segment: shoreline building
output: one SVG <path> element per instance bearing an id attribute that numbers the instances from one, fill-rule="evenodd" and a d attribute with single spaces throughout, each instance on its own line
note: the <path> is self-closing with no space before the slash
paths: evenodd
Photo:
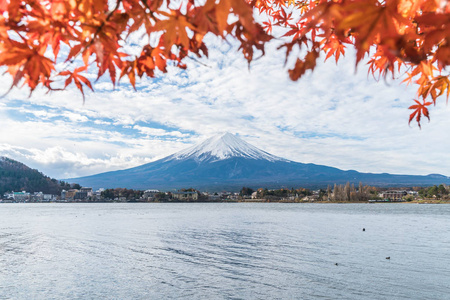
<path id="1" fill-rule="evenodd" d="M 191 200 L 196 201 L 198 200 L 198 193 L 189 191 L 190 192 L 183 192 L 179 191 L 177 192 L 173 192 L 172 195 L 173 199 L 176 199 L 182 201 L 187 201 Z"/>
<path id="2" fill-rule="evenodd" d="M 22 191 L 20 192 L 13 192 L 13 199 L 16 201 L 29 201 L 31 196 L 30 193 L 25 192 L 27 191 Z"/>
<path id="3" fill-rule="evenodd" d="M 392 201 L 401 201 L 404 196 L 408 195 L 407 191 L 403 190 L 398 191 L 389 191 L 389 190 L 382 193 L 382 198 L 391 200 Z"/>

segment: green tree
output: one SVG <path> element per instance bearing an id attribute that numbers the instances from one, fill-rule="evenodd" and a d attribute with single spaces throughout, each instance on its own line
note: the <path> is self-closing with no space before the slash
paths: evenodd
<path id="1" fill-rule="evenodd" d="M 447 191 L 443 184 L 440 184 L 438 188 L 438 192 L 441 196 L 449 194 L 448 193 Z"/>
<path id="2" fill-rule="evenodd" d="M 254 191 L 253 189 L 247 187 L 243 187 L 240 192 L 240 196 L 251 196 Z"/>
<path id="3" fill-rule="evenodd" d="M 431 198 L 434 196 L 438 197 L 438 188 L 435 184 L 434 186 L 430 187 L 427 192 L 427 196 Z"/>

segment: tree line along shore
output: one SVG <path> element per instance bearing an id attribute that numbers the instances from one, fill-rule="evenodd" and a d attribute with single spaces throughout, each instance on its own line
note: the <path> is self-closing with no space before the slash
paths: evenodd
<path id="1" fill-rule="evenodd" d="M 47 194 L 42 192 L 10 191 L 4 193 L 0 202 L 6 203 L 17 202 L 286 202 L 295 203 L 310 202 L 333 203 L 364 203 L 387 202 L 434 203 L 450 203 L 450 187 L 444 184 L 425 187 L 406 187 L 384 188 L 360 184 L 357 186 L 347 183 L 342 185 L 336 184 L 320 189 L 296 188 L 282 188 L 276 189 L 243 187 L 239 192 L 220 191 L 216 192 L 206 192 L 191 188 L 169 191 L 151 190 L 139 190 L 123 188 L 107 189 L 99 189 L 95 191 L 88 187 L 82 187 L 78 184 L 72 184 L 68 190 L 63 189 L 60 194 Z"/>

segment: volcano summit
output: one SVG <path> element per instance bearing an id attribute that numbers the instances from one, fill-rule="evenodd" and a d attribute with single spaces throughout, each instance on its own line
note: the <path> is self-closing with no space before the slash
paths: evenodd
<path id="1" fill-rule="evenodd" d="M 295 162 L 278 157 L 261 150 L 230 133 L 224 133 L 210 138 L 199 144 L 173 154 L 165 158 L 153 162 L 129 169 L 103 173 L 91 176 L 69 179 L 70 182 L 76 182 L 84 186 L 110 188 L 123 187 L 137 189 L 151 189 L 169 190 L 192 187 L 202 190 L 216 191 L 223 190 L 238 190 L 244 186 L 255 188 L 306 187 L 325 187 L 329 184 L 357 183 L 362 182 L 366 184 L 381 186 L 418 185 L 425 185 L 445 183 L 450 183 L 450 178 L 440 175 L 430 175 L 424 176 L 363 173 L 351 170 L 345 171 L 336 168 L 320 165 Z"/>

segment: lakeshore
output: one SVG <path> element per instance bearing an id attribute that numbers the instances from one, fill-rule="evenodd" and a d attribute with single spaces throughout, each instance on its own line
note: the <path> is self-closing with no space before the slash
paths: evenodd
<path id="1" fill-rule="evenodd" d="M 83 203 L 88 202 L 100 203 L 111 202 L 154 202 L 158 203 L 173 202 L 271 202 L 294 203 L 396 203 L 401 202 L 438 204 L 443 203 L 450 203 L 450 187 L 444 184 L 438 186 L 401 188 L 380 188 L 372 186 L 364 186 L 361 182 L 357 188 L 352 184 L 348 183 L 344 185 L 335 185 L 332 189 L 330 185 L 326 189 L 320 189 L 312 190 L 304 188 L 288 188 L 275 189 L 259 188 L 255 190 L 245 186 L 238 192 L 225 191 L 213 192 L 203 192 L 193 188 L 170 191 L 162 191 L 153 189 L 143 190 L 136 190 L 123 188 L 107 189 L 99 189 L 95 191 L 91 188 L 74 185 L 68 190 L 63 189 L 60 195 L 46 194 L 39 192 L 8 192 L 4 193 L 0 203 L 12 203 L 21 202 L 30 203 L 55 202 L 70 203 L 79 202 Z"/>
<path id="2" fill-rule="evenodd" d="M 60 203 L 66 203 L 68 204 L 77 203 L 131 203 L 129 204 L 138 203 L 207 203 L 278 203 L 301 204 L 450 204 L 450 200 L 446 199 L 421 199 L 410 201 L 388 201 L 382 200 L 362 202 L 360 201 L 302 201 L 277 200 L 255 199 L 238 199 L 236 200 L 198 201 L 139 201 L 135 200 L 127 201 L 69 201 L 65 200 L 53 201 L 32 201 L 34 202 L 26 201 L 0 200 L 0 204 L 15 203 L 28 203 L 32 204 L 47 203 L 51 203 L 55 204 Z"/>

